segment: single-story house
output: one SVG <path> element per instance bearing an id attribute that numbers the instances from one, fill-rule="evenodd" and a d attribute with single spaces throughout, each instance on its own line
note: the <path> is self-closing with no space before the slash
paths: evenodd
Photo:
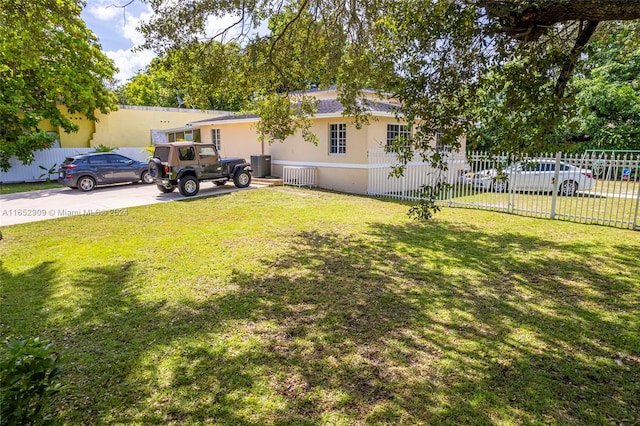
<path id="1" fill-rule="evenodd" d="M 224 157 L 241 157 L 249 160 L 251 156 L 270 156 L 271 175 L 280 176 L 293 172 L 306 173 L 307 169 L 312 169 L 316 185 L 323 188 L 352 193 L 368 194 L 372 172 L 379 157 L 389 157 L 384 151 L 385 146 L 396 138 L 410 131 L 402 120 L 397 118 L 396 112 L 401 107 L 394 99 L 380 99 L 372 92 L 365 91 L 362 101 L 370 113 L 369 123 L 358 129 L 354 123 L 354 118 L 343 116 L 343 107 L 337 100 L 337 92 L 333 89 L 308 93 L 319 101 L 311 130 L 320 139 L 317 145 L 304 141 L 300 133 L 271 144 L 261 144 L 254 124 L 260 120 L 256 115 L 228 115 L 189 122 L 186 126 L 165 131 L 168 141 L 179 140 L 182 133 L 197 130 L 202 142 L 215 143 Z M 461 153 L 465 148 L 465 140 L 461 140 Z M 437 141 L 434 135 L 434 148 Z"/>

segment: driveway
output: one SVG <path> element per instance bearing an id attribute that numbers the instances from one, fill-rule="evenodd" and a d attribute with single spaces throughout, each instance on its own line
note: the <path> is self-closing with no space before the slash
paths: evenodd
<path id="1" fill-rule="evenodd" d="M 84 215 L 127 215 L 126 208 L 184 199 L 177 189 L 174 193 L 165 194 L 160 193 L 155 185 L 131 184 L 106 187 L 99 187 L 90 192 L 84 192 L 67 188 L 61 188 L 4 195 L 0 195 L 0 226 L 4 226 L 71 216 Z M 221 186 L 215 186 L 211 183 L 202 183 L 199 194 L 189 199 L 209 196 L 220 195 L 238 191 L 259 188 L 256 184 L 244 189 L 238 189 L 231 183 Z"/>

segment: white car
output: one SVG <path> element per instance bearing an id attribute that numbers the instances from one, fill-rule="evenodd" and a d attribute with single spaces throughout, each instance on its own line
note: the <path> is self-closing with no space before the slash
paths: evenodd
<path id="1" fill-rule="evenodd" d="M 556 162 L 552 160 L 542 160 L 525 163 L 517 163 L 507 167 L 500 172 L 496 169 L 481 170 L 474 175 L 472 183 L 475 188 L 500 192 L 505 192 L 509 190 L 517 191 L 548 192 L 556 191 L 561 195 L 571 196 L 576 195 L 578 191 L 587 191 L 593 188 L 595 182 L 592 171 L 563 163 L 559 163 L 560 167 L 558 171 L 557 181 L 555 180 L 556 170 Z"/>

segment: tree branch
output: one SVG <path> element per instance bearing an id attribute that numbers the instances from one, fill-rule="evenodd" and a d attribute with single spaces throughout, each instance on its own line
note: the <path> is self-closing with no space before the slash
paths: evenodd
<path id="1" fill-rule="evenodd" d="M 283 81 L 286 81 L 286 77 L 284 73 L 280 67 L 276 64 L 274 51 L 277 43 L 282 39 L 289 29 L 295 22 L 299 20 L 306 8 L 308 4 L 308 0 L 304 0 L 304 1 L 300 6 L 294 18 L 287 23 L 282 31 L 276 37 L 271 44 L 268 56 L 269 61 L 278 73 L 283 79 Z M 288 82 L 287 85 L 287 91 L 289 91 Z"/>
<path id="2" fill-rule="evenodd" d="M 640 19 L 640 0 L 610 0 L 605 2 L 601 0 L 480 0 L 479 4 L 486 9 L 489 16 L 499 19 L 504 30 L 514 38 L 527 41 L 536 41 L 544 32 L 545 28 L 560 22 L 571 21 L 594 21 L 629 20 Z"/>
<path id="3" fill-rule="evenodd" d="M 599 21 L 587 21 L 585 25 L 581 29 L 574 46 L 569 54 L 565 63 L 560 73 L 555 89 L 555 94 L 558 99 L 561 99 L 564 95 L 565 90 L 575 68 L 578 58 L 584 47 L 589 41 L 592 36 L 599 25 Z"/>

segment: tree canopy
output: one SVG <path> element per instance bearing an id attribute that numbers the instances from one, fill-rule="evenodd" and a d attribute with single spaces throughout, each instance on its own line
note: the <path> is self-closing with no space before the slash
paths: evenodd
<path id="1" fill-rule="evenodd" d="M 509 148 L 509 144 L 500 141 L 517 141 L 527 137 L 533 149 L 551 147 L 567 152 L 583 151 L 587 149 L 640 149 L 640 51 L 637 39 L 639 21 L 609 22 L 594 37 L 583 53 L 584 59 L 572 78 L 569 90 L 572 98 L 566 100 L 564 115 L 553 116 L 540 127 L 531 126 L 536 121 L 524 116 L 522 121 L 507 113 L 509 96 L 518 96 L 517 86 L 513 92 L 479 89 L 479 96 L 483 96 L 483 102 L 477 113 L 476 125 L 469 134 L 468 147 L 485 151 L 501 151 Z M 501 80 L 506 70 L 502 69 L 500 73 L 495 73 L 486 81 L 491 85 L 494 79 Z M 541 139 L 540 145 L 533 140 L 536 135 Z M 531 109 L 535 113 L 539 113 L 539 109 Z M 518 67 L 512 62 L 509 67 Z"/>
<path id="2" fill-rule="evenodd" d="M 210 40 L 200 43 L 195 43 L 185 47 L 169 50 L 162 56 L 154 59 L 147 69 L 133 77 L 121 90 L 121 103 L 136 105 L 152 105 L 170 107 L 184 107 L 204 109 L 235 110 L 242 108 L 252 90 L 248 81 L 244 80 L 241 70 L 246 67 L 248 59 L 245 55 L 241 55 L 239 46 L 234 43 L 223 44 L 216 41 Z"/>
<path id="3" fill-rule="evenodd" d="M 0 166 L 5 171 L 9 166 L 9 158 L 14 155 L 27 164 L 33 159 L 33 151 L 50 147 L 54 139 L 38 128 L 40 122 L 47 119 L 54 125 L 67 132 L 78 131 L 69 115 L 62 112 L 57 106 L 64 105 L 69 114 L 81 114 L 95 121 L 95 110 L 108 113 L 114 106 L 115 96 L 105 87 L 105 82 L 112 79 L 115 69 L 112 61 L 103 54 L 96 37 L 86 26 L 80 15 L 84 2 L 79 0 L 39 0 L 35 1 L 3 0 L 0 9 Z"/>
<path id="4" fill-rule="evenodd" d="M 178 49 L 190 51 L 212 37 L 205 32 L 210 19 L 226 14 L 237 16 L 237 25 L 216 35 L 221 42 L 216 55 L 203 52 L 189 57 L 188 64 L 195 69 L 201 67 L 209 70 L 209 81 L 223 81 L 227 91 L 242 87 L 271 96 L 258 96 L 265 114 L 282 110 L 263 106 L 266 99 L 284 105 L 283 94 L 317 85 L 337 84 L 348 113 L 358 113 L 358 95 L 363 88 L 373 88 L 396 97 L 404 104 L 403 114 L 412 124 L 419 118 L 418 132 L 413 136 L 413 148 L 428 148 L 433 132 L 443 132 L 443 142 L 454 147 L 459 136 L 474 130 L 480 114 L 491 113 L 496 119 L 508 125 L 503 136 L 509 137 L 509 148 L 529 151 L 542 146 L 573 105 L 575 91 L 569 82 L 585 53 L 585 47 L 593 36 L 617 30 L 613 27 L 599 25 L 602 20 L 637 19 L 640 15 L 640 2 L 636 0 L 585 0 L 571 1 L 487 0 L 481 1 L 425 0 L 301 0 L 286 2 L 273 0 L 223 1 L 202 0 L 187 2 L 148 0 L 157 15 L 141 27 L 146 36 L 146 46 L 163 53 Z M 228 58 L 223 51 L 231 38 L 239 49 L 233 52 L 250 59 L 241 66 L 221 66 Z M 251 31 L 264 21 L 268 22 L 269 34 L 251 36 Z M 261 129 L 266 133 L 280 129 L 275 126 Z M 292 115 L 279 113 L 282 119 Z"/>

